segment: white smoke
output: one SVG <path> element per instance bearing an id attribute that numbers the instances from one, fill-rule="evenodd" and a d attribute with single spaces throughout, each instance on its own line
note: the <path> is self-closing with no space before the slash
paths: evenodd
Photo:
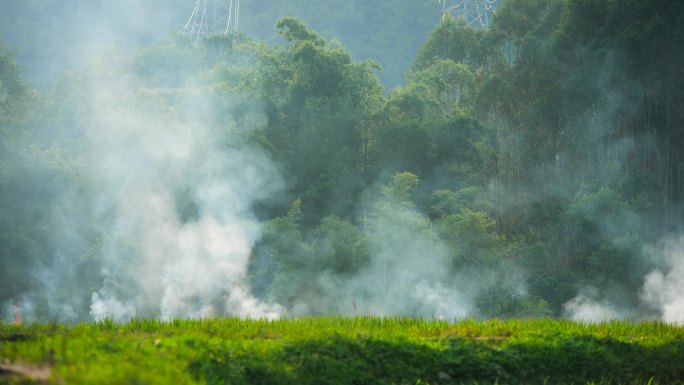
<path id="1" fill-rule="evenodd" d="M 446 245 L 437 237 L 432 235 L 428 218 L 406 203 L 384 195 L 371 200 L 369 212 L 372 224 L 365 230 L 372 243 L 370 264 L 352 276 L 336 276 L 332 274 L 323 274 L 316 279 L 321 293 L 313 300 L 309 297 L 289 312 L 294 315 L 310 313 L 314 309 L 321 309 L 326 313 L 349 315 L 406 316 L 442 319 L 460 319 L 473 314 L 472 293 L 465 294 L 469 279 L 454 277 L 448 262 Z"/>
<path id="2" fill-rule="evenodd" d="M 234 127 L 218 129 L 206 121 L 206 109 L 199 118 L 176 116 L 165 100 L 153 97 L 139 88 L 137 80 L 117 71 L 117 63 L 105 63 L 88 75 L 80 91 L 85 102 L 81 116 L 86 146 L 89 150 L 83 162 L 96 186 L 96 216 L 100 219 L 103 239 L 101 251 L 103 286 L 93 294 L 90 315 L 97 320 L 108 317 L 118 321 L 135 317 L 196 318 L 226 315 L 249 317 L 277 317 L 282 309 L 277 305 L 265 304 L 252 296 L 246 280 L 247 267 L 252 247 L 259 236 L 258 222 L 251 212 L 253 203 L 270 195 L 282 185 L 281 178 L 265 155 L 251 146 L 238 143 L 239 135 Z M 202 102 L 203 94 L 199 89 L 192 104 L 211 106 L 211 101 Z"/>
<path id="3" fill-rule="evenodd" d="M 369 268 L 352 279 L 351 286 L 356 291 L 366 291 L 365 296 L 368 310 L 377 315 L 407 315 L 433 318 L 456 319 L 472 314 L 473 309 L 469 299 L 462 292 L 463 283 L 453 278 L 446 255 L 447 251 L 441 240 L 430 233 L 428 219 L 413 209 L 392 204 L 389 210 L 381 210 L 375 224 L 375 228 L 371 235 L 374 245 L 374 262 Z M 369 288 L 376 288 L 374 292 L 368 293 Z"/>
<path id="4" fill-rule="evenodd" d="M 621 319 L 621 315 L 619 311 L 615 309 L 613 305 L 606 301 L 597 300 L 586 294 L 583 293 L 578 295 L 566 303 L 564 304 L 565 316 L 575 321 L 582 322 L 597 322 Z"/>
<path id="5" fill-rule="evenodd" d="M 641 294 L 641 298 L 647 303 L 658 310 L 661 314 L 662 320 L 680 325 L 684 324 L 684 237 L 680 237 L 676 239 L 670 239 L 664 242 L 661 248 L 648 250 L 654 258 L 661 259 L 664 263 L 664 268 L 655 270 L 648 274 L 645 279 Z"/>
<path id="6" fill-rule="evenodd" d="M 637 308 L 629 309 L 615 305 L 610 299 L 619 296 L 619 292 L 610 292 L 600 293 L 596 288 L 590 287 L 583 288 L 578 295 L 564 305 L 565 316 L 574 320 L 594 322 L 616 319 L 629 319 L 633 320 L 650 319 L 659 319 L 663 321 L 680 325 L 684 323 L 684 236 L 677 238 L 668 238 L 662 241 L 658 245 L 646 247 L 644 253 L 650 263 L 661 267 L 653 270 L 643 278 L 643 284 L 639 291 L 640 303 Z"/>

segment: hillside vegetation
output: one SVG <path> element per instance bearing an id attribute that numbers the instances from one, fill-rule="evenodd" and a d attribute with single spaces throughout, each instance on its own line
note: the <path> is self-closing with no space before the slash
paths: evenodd
<path id="1" fill-rule="evenodd" d="M 647 319 L 684 323 L 684 236 L 684 107 L 684 2 L 665 0 L 507 0 L 496 9 L 489 31 L 470 28 L 458 17 L 440 19 L 417 51 L 401 87 L 386 91 L 378 78 L 378 62 L 357 60 L 344 45 L 293 17 L 280 18 L 270 33 L 279 35 L 279 46 L 242 34 L 209 36 L 196 47 L 182 35 L 172 35 L 138 47 L 106 47 L 97 52 L 68 51 L 81 65 L 63 73 L 52 89 L 35 91 L 10 50 L 0 46 L 0 311 L 6 321 L 13 318 L 12 306 L 20 307 L 26 320 L 74 323 L 111 318 L 119 322 L 138 317 L 157 319 L 251 316 L 365 315 L 458 318 L 564 317 L 578 320 Z M 322 3 L 311 11 L 333 12 Z M 38 0 L 24 4 L 38 9 Z"/>

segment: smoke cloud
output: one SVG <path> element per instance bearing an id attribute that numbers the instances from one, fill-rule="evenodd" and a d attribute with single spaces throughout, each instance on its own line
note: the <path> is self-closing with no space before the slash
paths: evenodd
<path id="1" fill-rule="evenodd" d="M 98 1 L 80 7 L 78 15 L 55 11 L 78 39 L 56 34 L 40 44 L 51 47 L 28 59 L 31 82 L 48 87 L 67 66 L 75 72 L 62 75 L 49 102 L 32 101 L 47 117 L 30 128 L 42 158 L 34 164 L 8 167 L 16 173 L 46 164 L 44 174 L 61 173 L 58 182 L 25 177 L 27 192 L 50 190 L 32 222 L 39 223 L 46 240 L 25 239 L 14 218 L 31 214 L 21 208 L 7 215 L 12 238 L 22 245 L 41 244 L 28 251 L 38 256 L 28 262 L 12 260 L 11 250 L 1 250 L 18 278 L 2 293 L 1 315 L 9 323 L 19 314 L 25 322 L 51 320 L 67 322 L 144 317 L 164 319 L 229 316 L 274 318 L 325 314 L 399 316 L 454 319 L 472 316 L 549 316 L 551 312 L 541 293 L 529 294 L 530 273 L 516 258 L 526 252 L 527 264 L 548 257 L 548 268 L 536 270 L 559 277 L 569 265 L 554 253 L 565 247 L 583 278 L 563 276 L 566 292 L 550 294 L 556 302 L 554 310 L 573 320 L 593 322 L 615 319 L 659 319 L 684 325 L 684 236 L 641 250 L 647 232 L 644 218 L 612 188 L 598 188 L 602 182 L 625 179 L 625 158 L 642 140 L 628 135 L 613 138 L 616 120 L 629 115 L 635 104 L 613 84 L 632 84 L 631 79 L 613 78 L 623 58 L 610 54 L 594 80 L 603 104 L 578 115 L 570 126 L 577 146 L 588 150 L 586 160 L 559 157 L 538 174 L 553 177 L 546 187 L 558 190 L 559 208 L 548 215 L 563 223 L 562 231 L 539 240 L 553 246 L 534 254 L 524 229 L 505 240 L 487 205 L 472 203 L 482 195 L 499 195 L 499 187 L 469 189 L 445 163 L 429 174 L 428 184 L 464 190 L 443 190 L 442 212 L 437 219 L 428 217 L 425 188 L 421 210 L 411 198 L 411 180 L 374 181 L 359 202 L 341 202 L 339 206 L 354 207 L 345 219 L 335 218 L 325 232 L 317 232 L 326 223 L 308 223 L 306 229 L 279 216 L 281 206 L 260 217 L 256 206 L 271 199 L 281 203 L 293 197 L 272 154 L 258 144 L 260 132 L 269 124 L 265 107 L 248 95 L 260 74 L 254 74 L 259 53 L 278 53 L 256 42 L 246 57 L 240 57 L 238 42 L 210 41 L 200 54 L 169 37 L 165 44 L 136 50 L 129 47 L 149 43 L 180 26 L 190 10 L 179 0 L 165 5 L 127 0 L 122 2 Z M 511 198 L 511 206 L 528 207 L 550 194 L 533 187 L 521 186 L 519 196 Z M 350 256 L 361 259 L 340 267 L 332 260 L 348 256 L 337 244 L 354 247 L 363 242 Z M 276 231 L 262 254 L 257 253 L 271 225 Z M 337 116 L 319 120 L 313 105 L 310 125 L 326 124 Z M 289 67 L 266 75 L 288 76 Z M 231 116 L 231 106 L 239 104 L 240 116 Z M 27 6 L 22 12 L 33 15 L 35 5 Z M 230 45 L 230 59 L 221 50 Z M 302 106 L 288 106 L 285 115 Z M 274 84 L 293 79 L 268 79 Z M 110 45 L 126 46 L 121 53 Z M 266 65 L 281 65 L 279 58 Z"/>
<path id="2" fill-rule="evenodd" d="M 650 254 L 659 260 L 664 262 L 664 268 L 654 270 L 645 277 L 641 295 L 642 299 L 648 304 L 658 310 L 663 320 L 681 325 L 684 324 L 684 236 L 677 238 L 666 240 L 660 248 L 650 250 Z"/>
<path id="3" fill-rule="evenodd" d="M 254 204 L 280 191 L 283 185 L 279 172 L 262 150 L 246 141 L 243 132 L 261 127 L 239 127 L 230 117 L 221 119 L 228 124 L 218 125 L 216 105 L 210 91 L 199 86 L 187 91 L 192 97 L 160 96 L 144 88 L 144 79 L 134 76 L 115 52 L 95 59 L 78 78 L 68 79 L 77 87 L 59 90 L 68 105 L 77 105 L 67 113 L 72 122 L 69 140 L 75 140 L 74 153 L 69 155 L 86 182 L 67 189 L 56 199 L 52 214 L 54 255 L 48 264 L 37 267 L 33 274 L 42 284 L 20 299 L 27 320 L 31 319 L 35 302 L 44 303 L 44 312 L 52 319 L 69 322 L 81 320 L 110 318 L 119 321 L 137 317 L 171 318 L 182 317 L 198 318 L 225 315 L 274 318 L 283 311 L 279 305 L 266 303 L 253 296 L 247 280 L 247 268 L 253 245 L 260 235 L 259 224 L 252 210 Z M 192 72 L 179 71 L 174 74 L 184 84 L 195 84 Z M 7 305 L 4 313 L 11 318 L 12 310 Z M 251 113 L 258 114 L 256 106 Z"/>
<path id="4" fill-rule="evenodd" d="M 406 203 L 382 193 L 371 202 L 369 211 L 373 224 L 366 232 L 372 243 L 370 265 L 350 277 L 337 277 L 327 274 L 320 277 L 319 282 L 327 302 L 341 304 L 334 312 L 348 315 L 365 314 L 385 316 L 408 315 L 428 318 L 457 319 L 472 315 L 474 310 L 470 293 L 465 293 L 470 281 L 463 276 L 461 280 L 453 276 L 448 260 L 446 247 L 440 239 L 432 234 L 428 219 L 412 207 L 406 207 Z"/>
<path id="5" fill-rule="evenodd" d="M 625 318 L 608 300 L 599 300 L 594 297 L 599 295 L 597 290 L 593 288 L 584 288 L 583 292 L 564 304 L 565 315 L 572 320 L 583 322 L 598 322 Z"/>
<path id="6" fill-rule="evenodd" d="M 642 286 L 633 290 L 638 292 L 639 303 L 630 308 L 618 304 L 624 289 L 610 290 L 602 292 L 590 286 L 583 287 L 578 295 L 564 305 L 565 315 L 569 318 L 580 321 L 595 322 L 617 319 L 624 320 L 660 319 L 666 322 L 677 324 L 684 324 L 684 237 L 668 237 L 656 245 L 645 246 L 643 254 L 650 264 L 660 267 L 655 267 L 647 274 L 641 278 Z"/>
<path id="7" fill-rule="evenodd" d="M 138 316 L 158 316 L 164 319 L 179 317 L 205 317 L 228 314 L 250 317 L 275 317 L 280 311 L 279 306 L 262 303 L 250 295 L 246 279 L 248 261 L 253 244 L 259 236 L 258 223 L 250 211 L 253 203 L 274 193 L 281 185 L 280 177 L 265 155 L 256 149 L 239 145 L 237 132 L 225 131 L 219 135 L 205 124 L 196 125 L 177 117 L 169 117 L 162 103 L 158 106 L 144 100 L 146 95 L 136 94 L 134 83 L 123 84 L 117 79 L 98 79 L 87 99 L 95 102 L 87 136 L 90 150 L 88 161 L 98 182 L 97 209 L 100 217 L 109 218 L 102 249 L 104 286 L 92 295 L 91 315 L 96 319 L 107 317 L 122 319 Z M 204 105 L 212 106 L 208 99 Z M 185 217 L 179 212 L 185 210 Z"/>

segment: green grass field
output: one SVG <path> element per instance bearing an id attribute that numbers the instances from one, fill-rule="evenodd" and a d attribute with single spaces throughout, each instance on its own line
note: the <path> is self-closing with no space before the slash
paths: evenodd
<path id="1" fill-rule="evenodd" d="M 20 326 L 0 324 L 0 384 L 55 383 L 60 384 L 517 384 L 684 384 L 684 328 L 658 322 L 585 324 L 558 320 L 505 320 L 444 322 L 404 318 L 359 317 L 355 318 L 313 318 L 267 321 L 232 319 L 158 321 L 136 320 L 123 324 L 108 322 L 70 326 L 54 324 L 39 324 Z"/>

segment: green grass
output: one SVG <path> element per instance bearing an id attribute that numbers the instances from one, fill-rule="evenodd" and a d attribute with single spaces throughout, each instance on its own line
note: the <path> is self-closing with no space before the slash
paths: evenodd
<path id="1" fill-rule="evenodd" d="M 123 325 L 108 321 L 70 326 L 55 324 L 38 324 L 18 326 L 0 324 L 0 363 L 30 363 L 53 367 L 50 383 L 61 384 L 511 384 L 684 384 L 684 328 L 658 322 L 585 324 L 558 320 L 431 321 L 407 318 L 339 317 L 284 320 L 244 320 L 232 318 L 208 320 L 178 320 L 167 322 L 137 319 Z M 0 376 L 0 383 L 31 383 L 28 379 L 6 373 Z"/>

